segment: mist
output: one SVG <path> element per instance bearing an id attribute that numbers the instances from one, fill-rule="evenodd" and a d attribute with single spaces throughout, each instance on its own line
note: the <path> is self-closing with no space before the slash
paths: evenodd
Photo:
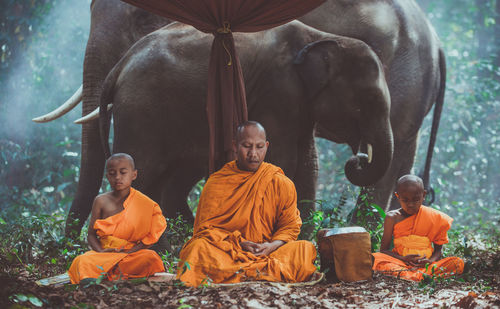
<path id="1" fill-rule="evenodd" d="M 54 130 L 61 130 L 73 133 L 80 130 L 77 125 L 73 125 L 72 121 L 80 117 L 81 108 L 76 108 L 64 117 L 53 122 L 44 124 L 35 124 L 31 119 L 50 111 L 64 102 L 82 83 L 83 58 L 90 25 L 90 0 L 69 0 L 65 1 L 57 1 L 53 8 L 48 10 L 48 14 L 44 16 L 39 23 L 27 26 L 31 37 L 25 37 L 26 45 L 12 56 L 11 67 L 6 68 L 6 79 L 1 81 L 1 90 L 0 101 L 1 107 L 0 120 L 2 131 L 0 137 L 19 142 L 29 139 L 34 132 L 41 130 L 48 133 Z M 26 26 L 21 23 L 20 27 Z"/>
<path id="2" fill-rule="evenodd" d="M 33 123 L 31 119 L 49 112 L 65 102 L 82 83 L 83 59 L 90 26 L 90 0 L 36 1 L 6 1 L 1 4 L 1 30 L 5 35 L 0 36 L 0 174 L 0 210 L 15 205 L 25 207 L 37 203 L 37 207 L 48 212 L 59 207 L 67 208 L 76 189 L 76 182 L 79 170 L 80 144 L 81 128 L 72 122 L 81 116 L 81 107 L 79 106 L 61 118 L 51 122 L 42 124 Z"/>
<path id="3" fill-rule="evenodd" d="M 454 1 L 439 1 L 419 0 L 419 4 L 436 31 L 446 56 L 447 68 L 447 81 L 444 105 L 431 167 L 430 184 L 434 191 L 436 200 L 432 206 L 443 211 L 453 217 L 457 224 L 486 227 L 498 226 L 500 222 L 500 122 L 500 2 L 483 0 L 473 1 L 458 0 Z M 329 208 L 341 208 L 345 215 L 352 210 L 358 196 L 358 189 L 346 181 L 343 172 L 343 165 L 352 153 L 346 145 L 338 145 L 322 139 L 317 139 L 320 167 L 317 198 Z M 424 121 L 419 134 L 418 148 L 412 173 L 419 174 L 423 171 L 432 123 L 432 109 Z"/>
<path id="4" fill-rule="evenodd" d="M 42 200 L 46 207 L 68 207 L 75 190 L 78 177 L 80 149 L 80 127 L 72 122 L 81 116 L 81 106 L 61 118 L 46 124 L 34 124 L 31 119 L 51 111 L 69 98 L 82 82 L 83 58 L 90 25 L 90 0 L 67 0 L 63 1 L 45 1 L 46 5 L 56 5 L 35 12 L 27 21 L 20 23 L 21 30 L 9 29 L 6 36 L 0 38 L 0 56 L 2 60 L 0 75 L 0 165 L 0 208 L 15 203 L 26 205 L 25 199 Z M 417 2 L 421 4 L 443 45 L 448 69 L 445 101 L 431 169 L 431 184 L 437 196 L 433 206 L 450 214 L 458 223 L 475 225 L 488 224 L 498 225 L 500 216 L 500 103 L 499 39 L 500 27 L 498 1 L 434 1 L 422 0 Z M 347 146 L 334 144 L 317 138 L 320 169 L 317 198 L 324 207 L 341 207 L 344 215 L 351 211 L 357 199 L 358 188 L 349 184 L 343 173 L 344 164 L 351 154 Z M 418 175 L 423 169 L 430 134 L 432 110 L 423 123 L 413 172 Z M 14 14 L 19 10 L 2 4 L 0 7 Z M 2 28 L 9 21 L 2 20 Z M 18 46 L 14 51 L 12 45 Z"/>

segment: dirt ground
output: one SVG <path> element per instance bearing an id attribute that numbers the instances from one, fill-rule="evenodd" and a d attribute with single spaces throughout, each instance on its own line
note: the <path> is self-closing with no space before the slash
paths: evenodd
<path id="1" fill-rule="evenodd" d="M 500 308 L 500 273 L 496 271 L 478 274 L 469 273 L 461 277 L 437 283 L 419 284 L 391 278 L 375 274 L 372 282 L 352 283 L 330 283 L 322 282 L 313 286 L 290 287 L 285 284 L 255 283 L 230 287 L 212 287 L 186 288 L 174 282 L 158 282 L 141 279 L 117 282 L 104 282 L 98 285 L 94 284 L 87 287 L 72 285 L 53 287 L 38 287 L 27 273 L 22 273 L 14 278 L 4 274 L 0 281 L 0 308 L 50 307 L 55 308 Z"/>

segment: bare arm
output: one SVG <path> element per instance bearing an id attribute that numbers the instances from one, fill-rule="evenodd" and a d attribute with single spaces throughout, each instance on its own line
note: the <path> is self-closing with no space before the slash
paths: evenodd
<path id="1" fill-rule="evenodd" d="M 97 197 L 94 201 L 92 208 L 88 231 L 87 240 L 92 250 L 99 252 L 115 252 L 116 250 L 112 248 L 103 249 L 97 236 L 96 230 L 94 228 L 95 221 L 102 218 L 102 211 L 103 205 L 102 198 Z"/>

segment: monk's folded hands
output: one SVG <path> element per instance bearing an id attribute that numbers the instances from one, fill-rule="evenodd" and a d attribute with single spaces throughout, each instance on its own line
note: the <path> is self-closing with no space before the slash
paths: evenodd
<path id="1" fill-rule="evenodd" d="M 251 253 L 255 254 L 260 248 L 259 244 L 251 241 L 243 241 L 239 243 L 241 247 L 244 251 L 252 252 Z"/>
<path id="2" fill-rule="evenodd" d="M 408 254 L 410 255 L 403 256 L 401 259 L 402 261 L 411 266 L 419 266 L 419 262 L 418 261 L 425 257 L 417 254 Z"/>
<path id="3" fill-rule="evenodd" d="M 285 242 L 280 240 L 276 240 L 270 243 L 268 242 L 261 243 L 263 244 L 257 244 L 259 245 L 259 249 L 254 253 L 254 255 L 259 256 L 265 256 L 270 254 L 276 250 L 284 244 L 285 244 Z"/>

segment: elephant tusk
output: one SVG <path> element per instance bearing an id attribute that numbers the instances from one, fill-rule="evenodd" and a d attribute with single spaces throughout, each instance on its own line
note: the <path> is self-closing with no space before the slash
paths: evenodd
<path id="1" fill-rule="evenodd" d="M 368 164 L 369 162 L 369 165 L 372 161 L 373 155 L 373 150 L 372 145 L 368 143 L 367 146 Z"/>
<path id="2" fill-rule="evenodd" d="M 53 111 L 42 116 L 38 117 L 32 119 L 32 121 L 39 123 L 43 123 L 52 121 L 62 116 L 73 109 L 75 107 L 81 102 L 82 98 L 82 84 L 77 91 L 63 104 Z"/>
<path id="3" fill-rule="evenodd" d="M 95 109 L 95 110 L 88 114 L 74 121 L 75 124 L 84 124 L 96 119 L 99 118 L 99 112 L 100 108 L 99 107 Z M 108 111 L 112 108 L 113 104 L 108 104 L 107 107 L 107 111 Z"/>

